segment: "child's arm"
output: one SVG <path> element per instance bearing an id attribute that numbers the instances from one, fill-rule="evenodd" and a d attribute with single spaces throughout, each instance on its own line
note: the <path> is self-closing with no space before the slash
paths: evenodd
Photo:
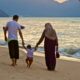
<path id="1" fill-rule="evenodd" d="M 35 47 L 32 47 L 34 53 L 35 50 L 36 51 Z"/>

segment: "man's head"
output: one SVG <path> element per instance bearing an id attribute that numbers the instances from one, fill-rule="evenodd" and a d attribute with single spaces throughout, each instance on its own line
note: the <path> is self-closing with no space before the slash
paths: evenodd
<path id="1" fill-rule="evenodd" d="M 13 18 L 13 20 L 18 21 L 19 17 L 18 15 L 14 15 Z"/>

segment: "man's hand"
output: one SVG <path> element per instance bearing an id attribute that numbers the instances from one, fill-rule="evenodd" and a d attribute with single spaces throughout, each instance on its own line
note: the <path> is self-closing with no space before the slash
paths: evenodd
<path id="1" fill-rule="evenodd" d="M 24 29 L 26 27 L 22 26 L 21 25 L 21 29 Z"/>
<path id="2" fill-rule="evenodd" d="M 5 30 L 5 27 L 3 27 L 3 30 Z"/>

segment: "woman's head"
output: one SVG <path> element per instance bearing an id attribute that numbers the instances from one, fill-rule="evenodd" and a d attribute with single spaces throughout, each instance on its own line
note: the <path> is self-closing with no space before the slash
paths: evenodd
<path id="1" fill-rule="evenodd" d="M 45 30 L 49 32 L 53 32 L 54 30 L 51 24 L 50 23 L 46 23 L 45 26 Z"/>
<path id="2" fill-rule="evenodd" d="M 46 22 L 45 27 L 53 26 L 49 23 L 47 23 Z"/>
<path id="3" fill-rule="evenodd" d="M 46 23 L 45 26 L 45 36 L 51 39 L 55 39 L 56 37 L 56 33 L 51 24 L 50 23 Z"/>
<path id="4" fill-rule="evenodd" d="M 49 23 L 46 23 L 45 26 L 45 28 L 49 28 L 53 26 Z"/>

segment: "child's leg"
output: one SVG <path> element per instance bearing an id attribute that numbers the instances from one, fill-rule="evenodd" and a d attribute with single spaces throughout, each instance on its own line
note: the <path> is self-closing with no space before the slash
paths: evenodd
<path id="1" fill-rule="evenodd" d="M 29 67 L 29 58 L 26 59 L 27 67 Z"/>
<path id="2" fill-rule="evenodd" d="M 33 59 L 29 59 L 29 69 L 33 61 Z"/>

